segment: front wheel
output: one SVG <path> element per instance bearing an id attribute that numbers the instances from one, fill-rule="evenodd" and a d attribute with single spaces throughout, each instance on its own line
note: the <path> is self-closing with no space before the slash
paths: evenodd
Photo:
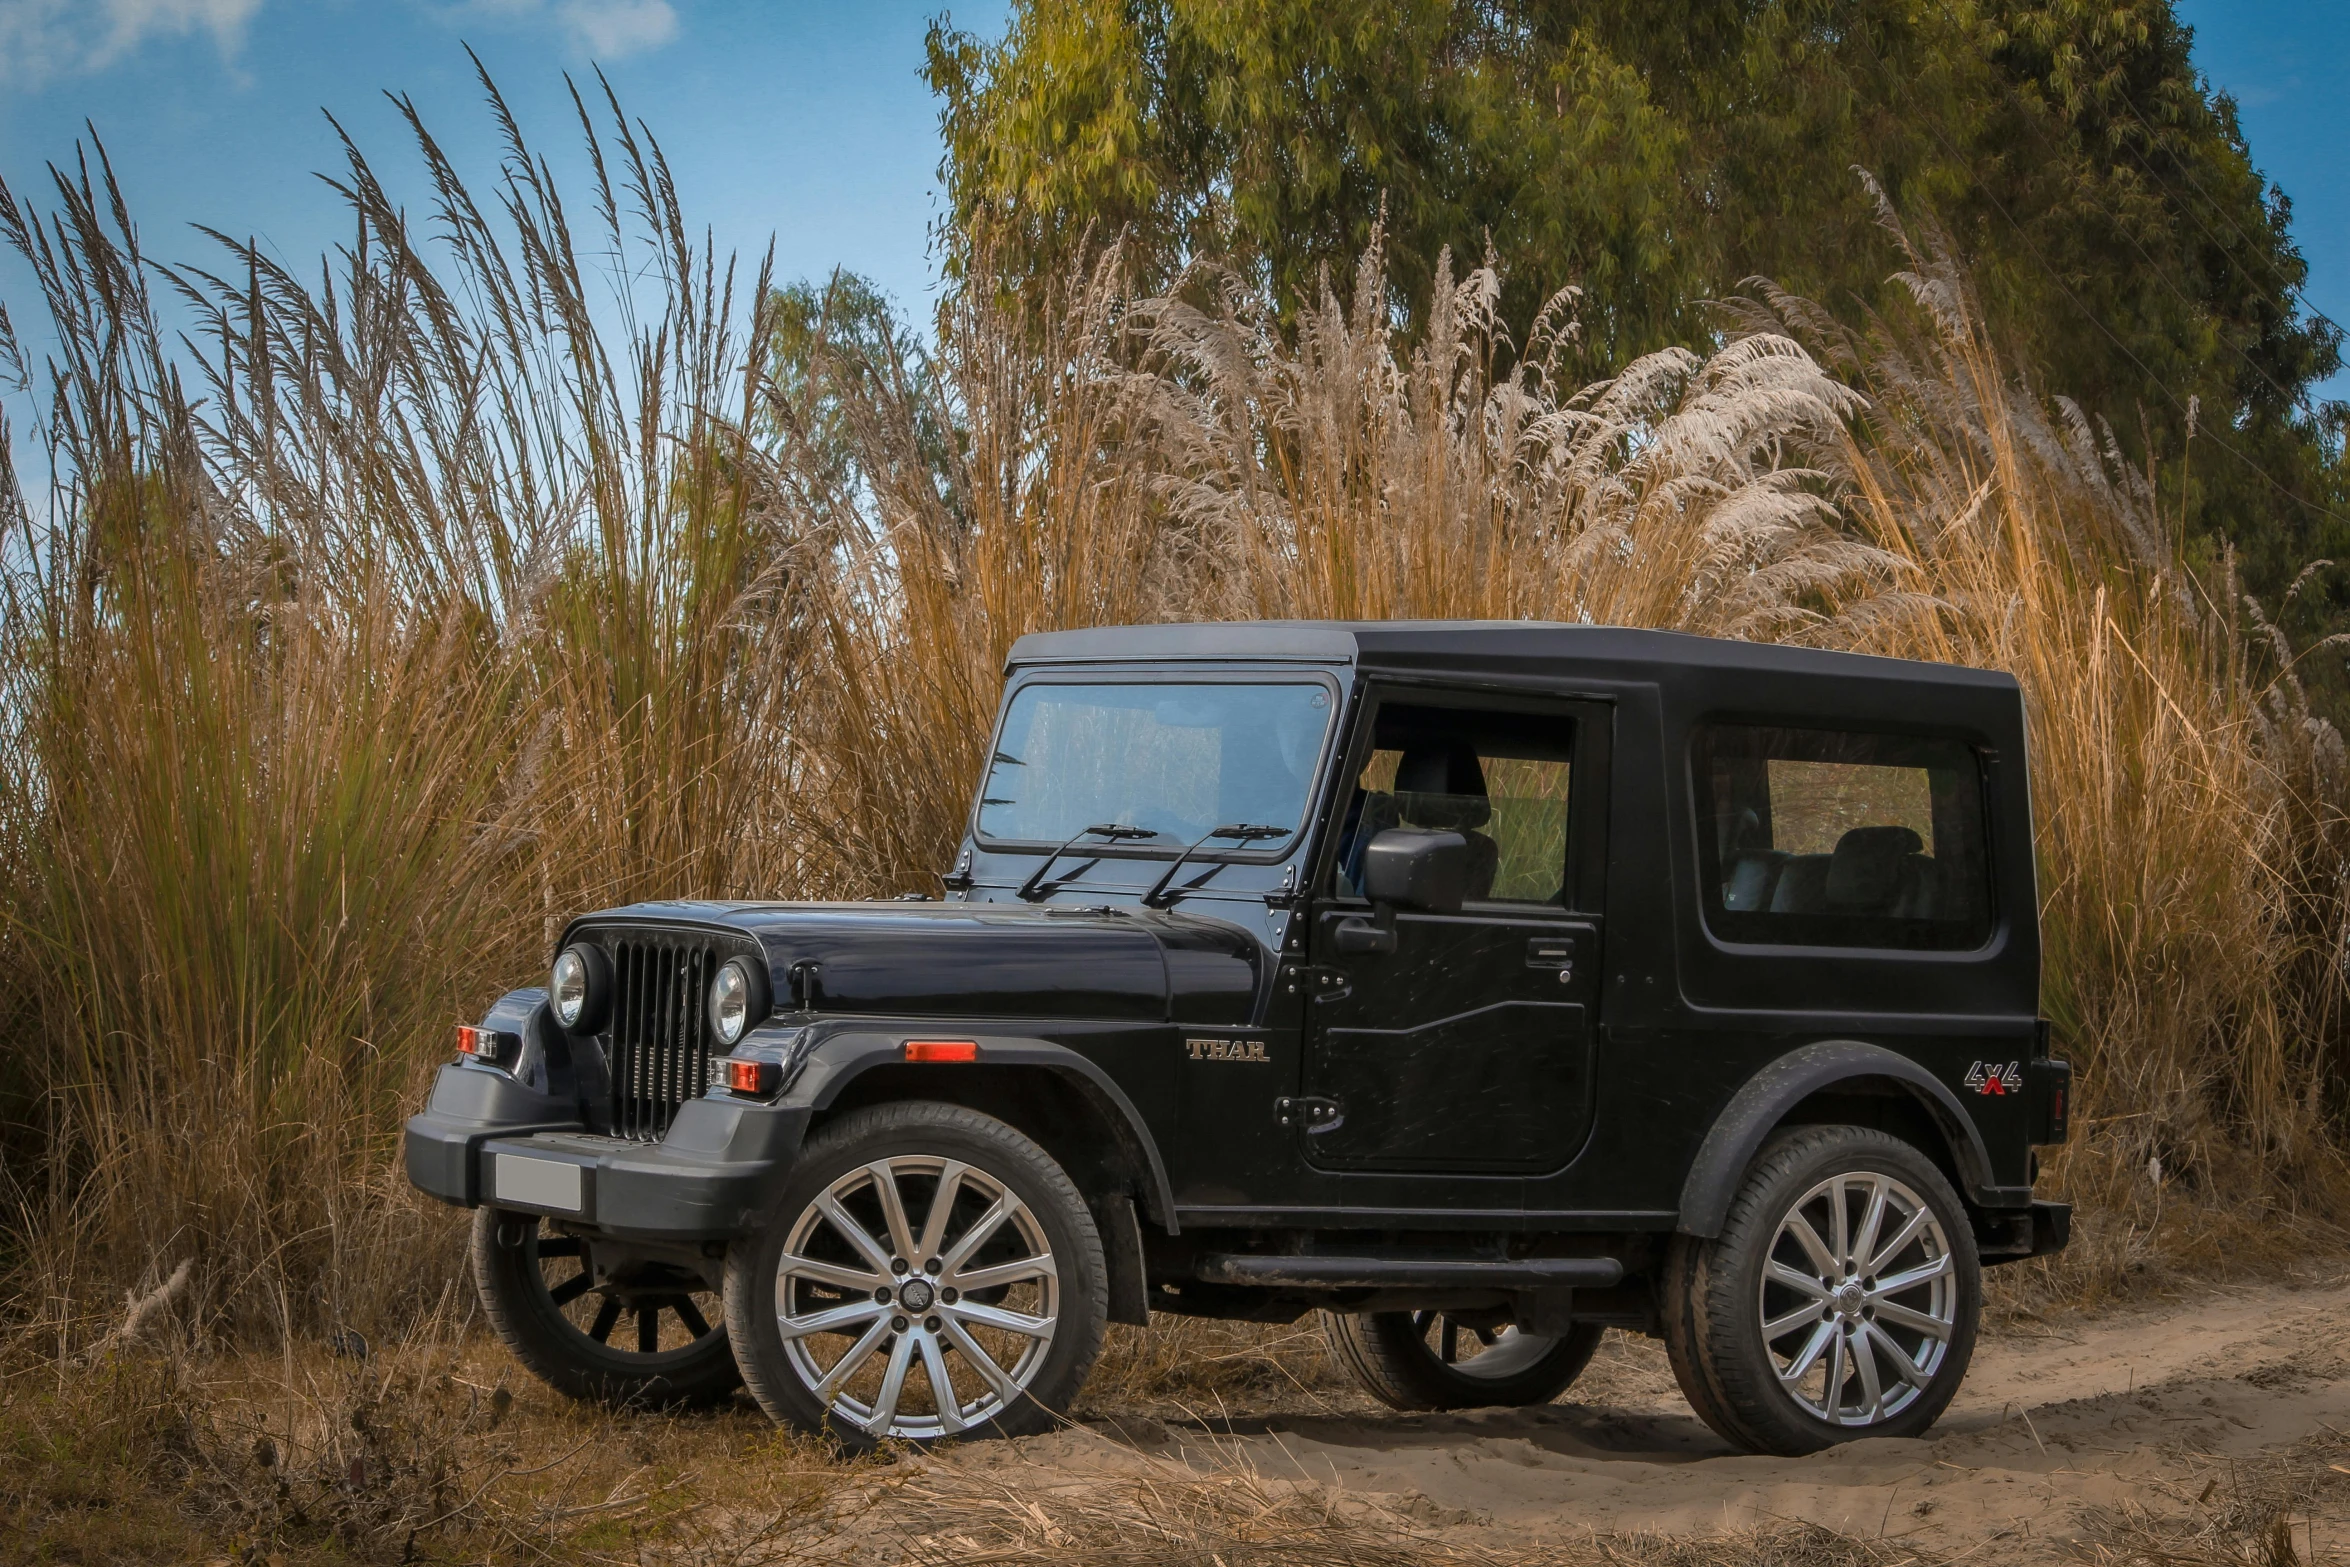
<path id="1" fill-rule="evenodd" d="M 1759 1154 L 1716 1239 L 1676 1236 L 1660 1293 L 1667 1349 L 1678 1380 L 1696 1412 L 1723 1437 L 1751 1451 L 1797 1456 L 1861 1437 L 1915 1437 L 1930 1427 L 1954 1397 L 1970 1359 L 1980 1315 L 1980 1266 L 1969 1216 L 1940 1170 L 1913 1146 L 1879 1131 L 1849 1126 L 1814 1126 L 1782 1134 Z"/>
<path id="2" fill-rule="evenodd" d="M 1605 1330 L 1597 1324 L 1576 1324 L 1562 1337 L 1527 1334 L 1514 1326 L 1460 1319 L 1442 1312 L 1325 1313 L 1323 1333 L 1334 1354 L 1366 1392 L 1399 1411 L 1536 1406 L 1553 1401 L 1579 1377 L 1594 1356 Z"/>
<path id="3" fill-rule="evenodd" d="M 527 1368 L 568 1397 L 626 1407 L 708 1405 L 723 1401 L 742 1382 L 720 1316 L 718 1298 L 709 1281 L 674 1264 L 598 1254 L 594 1237 L 560 1232 L 536 1215 L 485 1207 L 476 1211 L 470 1247 L 476 1286 L 495 1333 Z"/>
<path id="4" fill-rule="evenodd" d="M 1074 1398 L 1102 1348 L 1108 1287 L 1101 1241 L 1085 1202 L 1056 1162 L 1024 1134 L 991 1117 L 956 1105 L 902 1102 L 852 1112 L 811 1140 L 758 1232 L 729 1250 L 725 1314 L 748 1388 L 772 1419 L 862 1449 L 882 1440 L 1028 1434 L 1048 1428 Z"/>

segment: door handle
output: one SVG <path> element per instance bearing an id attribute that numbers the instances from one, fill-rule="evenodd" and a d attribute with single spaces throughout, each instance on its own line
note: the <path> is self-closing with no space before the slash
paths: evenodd
<path id="1" fill-rule="evenodd" d="M 1526 950 L 1526 963 L 1532 967 L 1557 968 L 1571 966 L 1574 954 L 1574 941 L 1572 937 L 1556 936 L 1536 936 L 1529 939 Z"/>
<path id="2" fill-rule="evenodd" d="M 1364 918 L 1354 917 L 1342 921 L 1333 929 L 1333 943 L 1338 953 L 1354 955 L 1378 953 L 1393 953 L 1396 949 L 1396 936 L 1392 929 L 1383 928 Z"/>

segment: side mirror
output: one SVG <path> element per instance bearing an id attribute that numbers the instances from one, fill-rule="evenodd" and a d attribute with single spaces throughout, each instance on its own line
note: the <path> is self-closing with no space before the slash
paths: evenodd
<path id="1" fill-rule="evenodd" d="M 1362 865 L 1362 889 L 1371 902 L 1429 913 L 1454 914 L 1462 909 L 1468 881 L 1469 846 L 1462 834 L 1393 827 L 1379 833 L 1366 845 Z"/>

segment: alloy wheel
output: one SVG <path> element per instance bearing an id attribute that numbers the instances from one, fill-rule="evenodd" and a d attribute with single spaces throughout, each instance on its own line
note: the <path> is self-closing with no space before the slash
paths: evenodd
<path id="1" fill-rule="evenodd" d="M 994 1419 L 1021 1398 L 1042 1370 L 1055 1334 L 1062 1295 L 1059 1268 L 1039 1219 L 1005 1182 L 971 1163 L 935 1156 L 889 1157 L 849 1170 L 816 1196 L 794 1220 L 776 1268 L 775 1313 L 787 1360 L 805 1387 L 833 1417 L 876 1438 L 924 1439 L 959 1433 Z"/>
<path id="2" fill-rule="evenodd" d="M 1762 1339 L 1781 1388 L 1810 1415 L 1841 1427 L 1868 1427 L 1893 1418 L 1926 1392 L 1949 1351 L 1959 1308 L 1956 1266 L 1948 1236 L 1928 1204 L 1908 1186 L 1887 1174 L 1861 1171 L 1830 1176 L 1807 1190 L 1782 1219 L 1764 1263 L 1758 1298 Z"/>

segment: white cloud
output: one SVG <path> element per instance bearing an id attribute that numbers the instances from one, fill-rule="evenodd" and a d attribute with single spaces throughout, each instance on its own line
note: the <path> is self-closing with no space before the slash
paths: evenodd
<path id="1" fill-rule="evenodd" d="M 132 53 L 152 37 L 181 38 L 208 32 L 225 60 L 242 46 L 245 29 L 264 0 L 0 0 L 0 83 L 34 88 L 55 77 L 103 69 Z"/>
<path id="2" fill-rule="evenodd" d="M 505 27 L 550 26 L 561 33 L 580 57 L 609 62 L 663 46 L 673 41 L 679 30 L 679 17 L 671 0 L 465 0 L 459 4 L 434 8 L 445 22 L 462 30 L 474 19 Z"/>
<path id="3" fill-rule="evenodd" d="M 610 60 L 662 46 L 675 39 L 679 18 L 669 0 L 558 0 L 554 13 L 578 44 L 592 57 Z"/>

